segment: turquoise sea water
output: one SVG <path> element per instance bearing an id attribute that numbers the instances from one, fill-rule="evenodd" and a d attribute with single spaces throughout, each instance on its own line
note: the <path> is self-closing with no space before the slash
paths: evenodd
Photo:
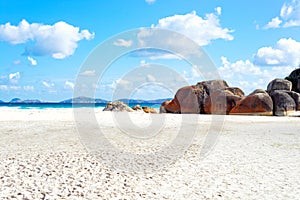
<path id="1" fill-rule="evenodd" d="M 106 103 L 88 104 L 73 104 L 63 103 L 65 104 L 57 103 L 0 103 L 0 107 L 8 107 L 22 109 L 40 109 L 59 108 L 86 108 L 84 107 L 104 108 L 106 105 Z M 147 103 L 145 104 L 139 104 L 141 106 L 147 106 L 152 108 L 159 109 L 159 108 L 161 104 L 155 104 Z M 130 104 L 129 104 L 130 108 L 131 107 L 138 104 Z"/>

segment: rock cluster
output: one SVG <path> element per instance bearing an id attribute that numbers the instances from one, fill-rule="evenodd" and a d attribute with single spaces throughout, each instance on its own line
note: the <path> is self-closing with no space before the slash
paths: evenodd
<path id="1" fill-rule="evenodd" d="M 108 102 L 103 110 L 104 111 L 124 112 L 126 112 L 124 111 L 131 112 L 137 111 L 136 112 L 153 113 L 157 113 L 157 111 L 153 108 L 152 108 L 145 106 L 141 107 L 140 105 L 136 105 L 132 107 L 132 108 L 128 106 L 128 105 L 123 102 L 119 101 L 114 101 L 116 102 Z"/>
<path id="2" fill-rule="evenodd" d="M 279 116 L 285 116 L 300 109 L 300 94 L 292 90 L 293 86 L 291 81 L 283 79 L 275 79 L 269 83 L 266 91 L 262 89 L 257 89 L 247 96 L 245 96 L 243 91 L 239 88 L 235 87 L 229 87 L 225 80 L 213 80 L 200 82 L 195 85 L 180 88 L 175 95 L 174 99 L 163 103 L 160 108 L 160 113 L 182 113 L 205 114 L 218 114 L 261 115 L 268 116 L 272 115 Z"/>

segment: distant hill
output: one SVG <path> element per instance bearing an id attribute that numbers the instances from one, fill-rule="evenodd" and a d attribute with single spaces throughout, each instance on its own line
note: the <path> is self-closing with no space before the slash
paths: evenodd
<path id="1" fill-rule="evenodd" d="M 42 103 L 42 101 L 36 99 L 32 100 L 23 100 L 19 98 L 15 98 L 13 99 L 8 103 L 18 103 L 33 104 Z"/>
<path id="2" fill-rule="evenodd" d="M 88 97 L 81 96 L 79 97 L 67 99 L 59 102 L 47 102 L 36 99 L 30 100 L 31 99 L 23 100 L 19 98 L 14 98 L 12 99 L 8 102 L 4 102 L 0 100 L 0 103 L 15 104 L 37 104 L 50 103 L 69 104 L 75 103 L 76 104 L 91 104 L 100 103 L 104 104 L 108 102 L 110 101 L 108 101 L 103 99 L 97 98 L 96 99 Z M 160 104 L 168 100 L 171 100 L 171 98 L 167 98 L 165 99 L 148 100 L 136 99 L 120 99 L 117 101 L 121 101 L 127 104 Z"/>
<path id="3" fill-rule="evenodd" d="M 72 98 L 70 99 L 64 100 L 58 103 L 64 104 L 75 103 L 76 105 L 76 103 L 80 104 L 89 103 L 95 104 L 93 103 L 106 103 L 109 101 L 102 99 L 97 99 L 86 97 L 81 96 L 81 97 Z"/>

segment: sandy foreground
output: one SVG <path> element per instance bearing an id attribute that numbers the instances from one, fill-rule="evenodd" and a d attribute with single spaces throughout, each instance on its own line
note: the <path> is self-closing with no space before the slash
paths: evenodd
<path id="1" fill-rule="evenodd" d="M 203 115 L 184 115 L 131 113 L 127 115 L 103 112 L 99 109 L 91 110 L 77 109 L 75 115 L 72 109 L 31 109 L 25 110 L 9 108 L 0 108 L 0 199 L 298 199 L 300 192 L 300 117 L 221 116 Z M 82 112 L 82 117 L 77 117 Z M 90 116 L 95 116 L 95 120 Z"/>

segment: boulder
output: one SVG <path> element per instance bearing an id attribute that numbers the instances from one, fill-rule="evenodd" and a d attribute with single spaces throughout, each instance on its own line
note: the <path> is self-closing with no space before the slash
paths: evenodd
<path id="1" fill-rule="evenodd" d="M 293 71 L 291 73 L 287 78 L 286 76 L 286 79 L 292 82 L 292 91 L 294 91 L 298 93 L 300 93 L 300 68 L 299 68 L 297 69 L 296 69 Z"/>
<path id="2" fill-rule="evenodd" d="M 164 102 L 160 108 L 160 113 L 192 113 L 194 114 L 205 113 L 204 109 L 205 105 L 205 101 L 210 95 L 216 91 L 228 89 L 232 93 L 238 96 L 243 96 L 244 94 L 242 90 L 238 88 L 229 88 L 227 83 L 223 80 L 211 80 L 209 81 L 198 82 L 196 85 L 181 87 L 177 92 L 173 100 Z"/>
<path id="3" fill-rule="evenodd" d="M 225 89 L 225 90 L 230 91 L 233 95 L 241 97 L 244 97 L 246 95 L 244 93 L 240 88 L 236 87 L 228 87 L 226 88 Z"/>
<path id="4" fill-rule="evenodd" d="M 194 114 L 200 113 L 200 106 L 198 102 L 197 89 L 196 91 L 195 86 L 185 86 L 187 87 L 180 88 L 177 92 L 174 99 L 178 101 L 180 110 L 180 113 L 184 114 L 185 113 L 196 113 Z"/>
<path id="5" fill-rule="evenodd" d="M 293 98 L 285 91 L 280 90 L 276 90 L 270 93 L 273 101 L 273 112 L 275 116 L 286 116 L 290 113 L 294 112 L 296 109 L 296 104 Z"/>
<path id="6" fill-rule="evenodd" d="M 286 91 L 286 93 L 290 95 L 293 99 L 295 102 L 297 112 L 298 111 L 300 111 L 300 94 L 296 92 L 292 91 Z"/>
<path id="7" fill-rule="evenodd" d="M 180 108 L 178 100 L 175 98 L 172 100 L 166 101 L 161 104 L 160 109 L 160 113 L 180 113 Z"/>
<path id="8" fill-rule="evenodd" d="M 208 98 L 205 99 L 204 106 L 204 112 L 207 114 L 229 114 L 230 110 L 237 104 L 237 102 L 241 100 L 241 97 L 232 93 L 231 90 L 226 90 L 219 90 L 212 93 L 211 94 Z M 239 91 L 238 94 L 240 94 Z"/>
<path id="9" fill-rule="evenodd" d="M 263 89 L 258 89 L 254 90 L 251 94 L 250 92 L 249 96 L 255 94 L 261 93 L 265 94 L 269 94 Z"/>
<path id="10" fill-rule="evenodd" d="M 131 108 L 126 104 L 123 102 L 117 101 L 115 102 L 109 102 L 107 103 L 105 109 L 104 107 L 103 111 L 107 111 L 122 112 L 126 111 L 129 112 L 133 112 L 133 109 Z"/>
<path id="11" fill-rule="evenodd" d="M 142 110 L 146 113 L 157 113 L 157 112 L 154 108 L 150 108 L 150 107 L 145 106 L 141 108 L 143 109 Z"/>
<path id="12" fill-rule="evenodd" d="M 292 82 L 288 80 L 284 79 L 275 79 L 269 83 L 267 87 L 267 90 L 269 93 L 276 90 L 282 90 L 291 91 L 292 87 Z"/>
<path id="13" fill-rule="evenodd" d="M 264 115 L 268 116 L 273 115 L 273 103 L 271 97 L 266 93 L 254 93 L 254 94 L 246 96 L 245 98 L 238 102 L 238 103 L 230 112 L 230 114 L 237 114 L 256 115 Z"/>
<path id="14" fill-rule="evenodd" d="M 140 105 L 136 105 L 132 107 L 133 110 L 139 112 L 144 112 L 141 106 Z"/>

